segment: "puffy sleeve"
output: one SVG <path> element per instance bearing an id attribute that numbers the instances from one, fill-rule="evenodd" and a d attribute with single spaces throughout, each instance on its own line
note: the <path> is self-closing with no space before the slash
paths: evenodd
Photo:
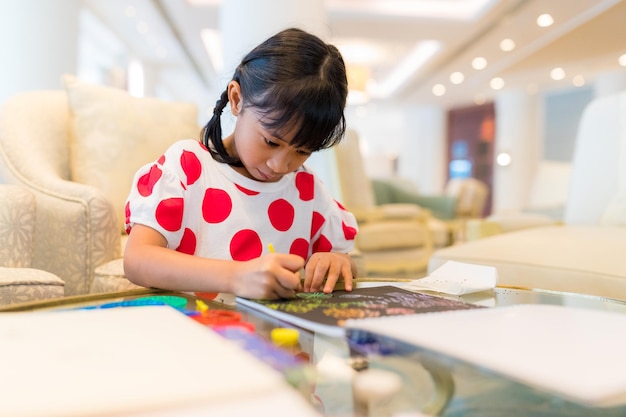
<path id="1" fill-rule="evenodd" d="M 185 184 L 187 180 L 185 171 L 181 167 L 181 160 L 188 151 L 178 142 L 171 147 L 156 161 L 142 166 L 135 174 L 125 206 L 125 223 L 128 234 L 135 224 L 141 224 L 155 229 L 165 237 L 170 248 L 176 248 L 180 242 L 184 231 L 183 220 L 185 209 Z"/>
<path id="2" fill-rule="evenodd" d="M 312 252 L 331 252 L 349 253 L 354 250 L 355 237 L 358 232 L 358 227 L 355 216 L 350 212 L 340 203 L 333 198 L 320 180 L 317 177 L 315 181 L 316 193 L 316 201 L 312 224 Z"/>

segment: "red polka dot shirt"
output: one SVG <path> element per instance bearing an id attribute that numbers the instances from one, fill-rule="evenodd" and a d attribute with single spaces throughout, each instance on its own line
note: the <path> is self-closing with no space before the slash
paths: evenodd
<path id="1" fill-rule="evenodd" d="M 194 140 L 184 140 L 175 143 L 155 162 L 141 167 L 135 175 L 125 207 L 127 233 L 135 223 L 148 226 L 160 232 L 168 242 L 168 247 L 184 253 L 210 258 L 244 261 L 258 257 L 268 251 L 268 243 L 272 244 L 277 252 L 296 254 L 308 260 L 312 253 L 328 251 L 347 253 L 353 250 L 357 226 L 354 216 L 335 201 L 319 179 L 304 166 L 273 183 L 259 182 L 241 175 L 228 165 L 215 161 L 203 144 Z"/>

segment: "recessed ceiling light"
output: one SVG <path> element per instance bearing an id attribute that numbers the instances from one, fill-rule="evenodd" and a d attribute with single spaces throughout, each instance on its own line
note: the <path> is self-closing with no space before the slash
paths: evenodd
<path id="1" fill-rule="evenodd" d="M 581 86 L 585 85 L 585 80 L 583 75 L 579 74 L 572 78 L 572 84 L 577 87 L 581 87 Z"/>
<path id="2" fill-rule="evenodd" d="M 622 54 L 618 59 L 618 61 L 621 66 L 626 66 L 626 54 Z"/>
<path id="3" fill-rule="evenodd" d="M 514 50 L 516 46 L 515 42 L 511 39 L 510 38 L 506 38 L 501 41 L 499 46 L 502 51 L 507 52 Z"/>
<path id="4" fill-rule="evenodd" d="M 442 84 L 437 84 L 432 87 L 432 93 L 436 96 L 443 96 L 446 92 L 446 87 Z"/>
<path id="5" fill-rule="evenodd" d="M 564 79 L 566 74 L 565 73 L 564 69 L 560 67 L 555 67 L 557 68 L 552 69 L 550 73 L 550 77 L 554 80 L 556 81 Z"/>
<path id="6" fill-rule="evenodd" d="M 481 70 L 487 67 L 487 60 L 483 57 L 477 57 L 472 60 L 472 67 L 477 70 Z"/>
<path id="7" fill-rule="evenodd" d="M 452 84 L 461 84 L 464 80 L 464 75 L 462 72 L 458 72 L 458 71 L 452 73 L 449 78 Z"/>
<path id="8" fill-rule="evenodd" d="M 503 88 L 504 86 L 504 81 L 503 79 L 499 77 L 494 77 L 490 82 L 490 87 L 495 90 L 499 90 Z"/>
<path id="9" fill-rule="evenodd" d="M 542 14 L 537 18 L 536 22 L 538 26 L 543 27 L 547 27 L 551 26 L 554 22 L 554 20 L 550 14 Z"/>

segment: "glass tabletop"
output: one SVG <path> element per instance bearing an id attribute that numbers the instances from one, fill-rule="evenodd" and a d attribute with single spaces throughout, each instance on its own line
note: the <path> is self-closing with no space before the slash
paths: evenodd
<path id="1" fill-rule="evenodd" d="M 626 407 L 600 408 L 589 408 L 501 377 L 485 369 L 416 347 L 393 342 L 384 348 L 365 350 L 357 348 L 348 338 L 331 337 L 299 329 L 300 336 L 297 351 L 290 349 L 288 353 L 298 357 L 299 372 L 293 373 L 284 366 L 278 368 L 286 377 L 322 415 L 333 417 L 362 416 L 380 416 L 399 417 L 428 415 L 455 416 L 625 416 Z M 172 296 L 183 300 L 182 309 L 188 312 L 197 312 L 205 305 L 208 309 L 238 312 L 242 321 L 251 325 L 257 339 L 271 343 L 271 331 L 278 327 L 295 327 L 284 322 L 256 312 L 238 307 L 231 296 L 220 294 L 212 300 L 200 294 L 177 293 L 145 289 L 120 293 L 79 296 L 56 300 L 3 307 L 0 311 L 20 311 L 74 308 L 96 308 L 105 304 L 121 306 L 131 305 L 132 300 L 157 296 Z M 524 304 L 547 304 L 626 313 L 626 303 L 618 300 L 578 294 L 509 287 L 499 287 L 493 290 L 452 298 L 488 307 Z M 358 286 L 388 285 L 394 281 L 402 286 L 402 280 L 361 281 Z"/>

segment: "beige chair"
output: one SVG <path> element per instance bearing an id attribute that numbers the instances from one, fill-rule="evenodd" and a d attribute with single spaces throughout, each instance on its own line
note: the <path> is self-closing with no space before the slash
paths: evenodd
<path id="1" fill-rule="evenodd" d="M 484 210 L 488 195 L 488 186 L 483 182 L 474 178 L 452 178 L 447 183 L 444 192 L 447 196 L 456 198 L 456 219 L 462 219 L 481 218 L 484 214 Z"/>
<path id="2" fill-rule="evenodd" d="M 64 281 L 54 274 L 34 268 L 33 263 L 37 209 L 36 200 L 33 194 L 24 187 L 2 184 L 0 188 L 0 306 L 9 304 L 58 298 L 64 295 Z"/>
<path id="3" fill-rule="evenodd" d="M 124 215 L 124 204 L 134 172 L 143 164 L 158 157 L 174 140 L 198 136 L 197 108 L 188 103 L 171 103 L 149 98 L 137 99 L 120 90 L 83 83 L 73 77 L 65 77 L 65 90 L 24 92 L 6 101 L 0 112 L 0 182 L 18 184 L 26 188 L 36 197 L 37 211 L 32 266 L 59 276 L 65 283 L 65 295 L 72 295 L 129 288 L 132 284 L 124 278 L 121 264 Z"/>
<path id="4" fill-rule="evenodd" d="M 356 217 L 359 224 L 359 232 L 356 239 L 356 248 L 361 254 L 367 274 L 382 274 L 415 273 L 425 269 L 433 249 L 433 233 L 429 228 L 429 224 L 433 219 L 429 211 L 415 204 L 405 203 L 377 205 L 375 199 L 371 181 L 366 172 L 361 152 L 357 132 L 349 129 L 341 143 L 332 149 L 341 196 L 341 201 Z"/>

